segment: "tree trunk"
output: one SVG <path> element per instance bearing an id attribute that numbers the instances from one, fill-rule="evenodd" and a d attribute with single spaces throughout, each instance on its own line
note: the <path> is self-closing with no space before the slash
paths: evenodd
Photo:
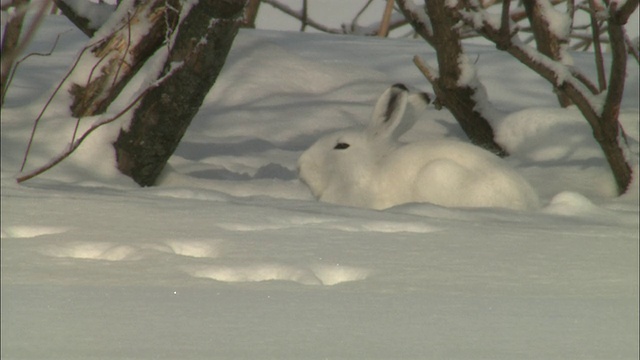
<path id="1" fill-rule="evenodd" d="M 121 131 L 114 145 L 116 153 L 118 169 L 124 174 L 129 176 L 141 186 L 152 186 L 176 148 L 189 125 L 220 72 L 242 20 L 242 13 L 245 1 L 241 0 L 201 0 L 192 7 L 178 28 L 174 46 L 171 51 L 160 77 L 167 76 L 159 86 L 151 90 L 143 99 L 133 115 L 129 129 Z M 179 63 L 183 64 L 172 71 L 171 66 Z"/>
<path id="2" fill-rule="evenodd" d="M 2 42 L 2 53 L 3 57 L 1 63 L 2 67 L 1 71 L 0 88 L 0 107 L 4 104 L 5 95 L 7 88 L 7 83 L 16 56 L 15 52 L 17 49 L 23 23 L 25 14 L 28 6 L 29 0 L 15 0 L 13 5 L 15 8 L 15 14 L 8 22 L 5 27 Z"/>
<path id="3" fill-rule="evenodd" d="M 104 113 L 113 100 L 118 96 L 124 87 L 153 53 L 161 47 L 166 38 L 168 24 L 173 28 L 177 20 L 177 12 L 173 9 L 180 9 L 180 0 L 145 0 L 135 4 L 131 4 L 129 12 L 122 11 L 123 16 L 116 31 L 99 41 L 93 40 L 95 44 L 89 49 L 95 58 L 89 59 L 91 63 L 86 65 L 80 64 L 81 68 L 85 66 L 91 68 L 90 78 L 80 84 L 76 83 L 71 86 L 70 92 L 74 98 L 71 105 L 72 115 L 78 118 Z M 144 34 L 140 39 L 132 39 L 131 34 Z"/>
<path id="4" fill-rule="evenodd" d="M 454 15 L 456 10 L 447 6 L 445 0 L 425 0 L 429 24 L 404 1 L 397 1 L 398 5 L 416 31 L 436 50 L 440 75 L 436 77 L 426 76 L 433 86 L 436 96 L 436 101 L 448 109 L 455 118 L 471 142 L 496 154 L 502 158 L 508 155 L 505 149 L 495 142 L 493 129 L 488 121 L 476 108 L 476 98 L 479 90 L 467 84 L 460 84 L 461 70 L 460 65 L 464 55 L 459 32 L 454 27 L 457 21 Z"/>

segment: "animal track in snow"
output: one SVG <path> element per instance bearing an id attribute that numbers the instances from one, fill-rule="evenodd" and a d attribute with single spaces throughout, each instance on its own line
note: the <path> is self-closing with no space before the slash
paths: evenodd
<path id="1" fill-rule="evenodd" d="M 166 243 L 171 249 L 175 254 L 183 256 L 198 258 L 216 258 L 220 255 L 220 251 L 219 247 L 212 243 L 203 241 L 185 240 L 174 240 L 166 242 Z"/>
<path id="2" fill-rule="evenodd" d="M 358 226 L 349 224 L 337 224 L 332 227 L 336 229 L 348 232 L 357 232 L 364 231 L 384 233 L 399 233 L 403 232 L 414 233 L 429 233 L 441 230 L 432 226 L 418 223 L 391 222 L 385 221 L 373 221 L 371 222 L 365 222 Z"/>
<path id="3" fill-rule="evenodd" d="M 254 282 L 275 280 L 296 282 L 305 285 L 321 285 L 330 286 L 345 282 L 364 280 L 368 276 L 369 271 L 365 269 L 355 267 L 336 265 L 332 266 L 326 265 L 317 265 L 309 268 L 272 263 L 259 264 L 242 266 L 230 266 L 214 265 L 188 269 L 188 273 L 192 276 L 200 278 L 207 278 L 223 282 Z"/>
<path id="4" fill-rule="evenodd" d="M 1 238 L 31 238 L 46 235 L 58 234 L 66 232 L 70 229 L 69 228 L 52 226 L 43 226 L 23 225 L 21 226 L 9 226 L 2 229 L 1 234 Z"/>
<path id="5" fill-rule="evenodd" d="M 292 281 L 307 285 L 320 285 L 321 281 L 315 275 L 312 271 L 305 269 L 274 263 L 270 264 L 261 264 L 242 266 L 227 266 L 215 265 L 200 267 L 189 272 L 192 276 L 200 278 L 207 278 L 224 282 L 254 282 L 274 280 L 279 280 Z"/>
<path id="6" fill-rule="evenodd" d="M 346 223 L 340 220 L 324 218 L 304 219 L 297 219 L 293 218 L 286 221 L 274 221 L 270 223 L 254 223 L 250 224 L 240 223 L 231 224 L 233 223 L 218 224 L 218 226 L 225 230 L 248 232 L 254 232 L 268 230 L 277 230 L 293 228 L 302 228 L 310 226 L 348 232 L 359 232 L 364 231 L 382 233 L 429 233 L 442 230 L 439 228 L 421 223 L 415 222 L 372 221 L 365 221 L 360 224 Z"/>
<path id="7" fill-rule="evenodd" d="M 76 242 L 65 246 L 54 246 L 45 251 L 45 253 L 51 256 L 63 258 L 88 259 L 97 260 L 115 261 L 126 260 L 131 260 L 136 259 L 134 255 L 138 250 L 133 246 L 104 242 Z"/>
<path id="8" fill-rule="evenodd" d="M 305 285 L 318 285 L 331 286 L 346 282 L 365 280 L 371 272 L 367 269 L 339 264 L 328 264 L 324 263 L 308 266 L 283 264 L 278 262 L 259 262 L 255 263 L 196 265 L 185 265 L 186 272 L 193 277 L 210 279 L 223 282 L 290 281 Z M 218 259 L 222 253 L 219 245 L 220 241 L 200 240 L 169 240 L 160 245 L 144 244 L 137 246 L 108 242 L 75 242 L 53 245 L 42 251 L 47 255 L 59 258 L 112 261 L 137 260 L 141 258 L 144 250 L 152 250 L 188 258 L 201 258 Z"/>
<path id="9" fill-rule="evenodd" d="M 312 266 L 313 273 L 321 280 L 322 284 L 328 286 L 335 285 L 340 283 L 363 280 L 367 278 L 370 273 L 367 269 L 337 264 L 333 265 L 319 264 L 319 265 Z"/>
<path id="10" fill-rule="evenodd" d="M 269 219 L 269 222 L 257 223 L 258 222 L 250 223 L 222 223 L 216 224 L 222 229 L 231 231 L 252 232 L 257 232 L 267 230 L 277 230 L 295 228 L 300 228 L 308 226 L 323 226 L 321 225 L 332 221 L 331 219 L 321 218 L 308 218 L 292 216 L 285 219 Z"/>

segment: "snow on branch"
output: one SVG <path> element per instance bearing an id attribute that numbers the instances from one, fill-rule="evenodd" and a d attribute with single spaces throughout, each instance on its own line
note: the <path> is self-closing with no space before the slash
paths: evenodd
<path id="1" fill-rule="evenodd" d="M 85 0 L 54 0 L 55 4 L 70 21 L 79 29 L 88 36 L 92 37 L 95 32 L 103 25 L 114 12 L 117 6 L 101 2 L 97 3 Z"/>
<path id="2" fill-rule="evenodd" d="M 503 20 L 497 23 L 495 15 L 491 15 L 477 5 L 467 3 L 466 8 L 458 12 L 461 19 L 483 36 L 494 43 L 499 49 L 507 52 L 551 83 L 560 92 L 565 95 L 576 105 L 592 128 L 594 137 L 600 146 L 612 170 L 620 195 L 626 191 L 631 181 L 631 168 L 620 145 L 620 138 L 624 132 L 619 123 L 618 119 L 624 86 L 626 70 L 627 50 L 623 25 L 628 20 L 628 16 L 638 7 L 638 0 L 630 0 L 617 9 L 617 3 L 611 3 L 607 11 L 600 15 L 607 14 L 604 20 L 609 22 L 608 31 L 611 47 L 611 62 L 609 84 L 603 96 L 594 95 L 593 86 L 568 66 L 545 55 L 533 48 L 522 43 L 515 32 L 505 26 L 505 13 L 509 11 L 508 4 L 504 6 L 501 16 Z"/>
<path id="3" fill-rule="evenodd" d="M 429 43 L 433 43 L 433 30 L 431 22 L 424 8 L 420 8 L 411 0 L 396 0 L 397 4 L 403 14 L 409 21 L 417 33 Z"/>

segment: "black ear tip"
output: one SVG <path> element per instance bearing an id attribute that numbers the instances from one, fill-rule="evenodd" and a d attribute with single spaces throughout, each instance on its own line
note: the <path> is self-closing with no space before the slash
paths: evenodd
<path id="1" fill-rule="evenodd" d="M 397 83 L 392 86 L 394 88 L 396 88 L 404 91 L 408 91 L 408 89 L 404 84 L 400 83 Z"/>

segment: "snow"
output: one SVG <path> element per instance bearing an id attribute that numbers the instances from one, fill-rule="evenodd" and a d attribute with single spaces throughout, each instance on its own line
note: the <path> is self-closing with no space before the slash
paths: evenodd
<path id="1" fill-rule="evenodd" d="M 468 50 L 492 103 L 504 115 L 492 121 L 499 139 L 513 155 L 504 160 L 531 183 L 543 201 L 540 210 L 469 209 L 410 203 L 382 211 L 344 207 L 318 202 L 297 178 L 297 157 L 324 134 L 367 122 L 376 99 L 389 85 L 400 82 L 421 90 L 433 92 L 410 60 L 416 54 L 435 64 L 435 53 L 422 41 L 241 30 L 224 69 L 156 187 L 140 188 L 115 171 L 111 142 L 120 122 L 99 129 L 69 158 L 50 171 L 20 185 L 15 182 L 33 121 L 87 39 L 75 30 L 62 36 L 60 45 L 51 57 L 32 57 L 22 63 L 8 92 L 1 123 L 1 357 L 9 359 L 40 358 L 81 359 L 265 359 L 485 358 L 500 359 L 633 359 L 638 357 L 638 178 L 624 196 L 614 197 L 612 177 L 585 121 L 575 109 L 559 109 L 547 83 L 506 55 L 490 47 L 470 46 Z M 42 118 L 26 171 L 47 162 L 68 145 L 74 125 L 61 93 Z M 466 139 L 450 114 L 429 107 L 403 140 L 409 142 L 427 138 Z M 638 67 L 630 62 L 620 120 L 629 138 L 629 155 L 638 173 Z M 73 27 L 62 16 L 48 16 L 30 50 L 49 49 L 55 35 Z M 591 54 L 572 53 L 576 66 L 595 77 Z M 146 68 L 115 104 L 126 104 L 147 78 Z M 99 120 L 84 119 L 81 128 Z"/>
<path id="2" fill-rule="evenodd" d="M 560 39 L 568 39 L 570 31 L 571 25 L 571 20 L 568 14 L 559 11 L 548 1 L 542 1 L 538 3 L 540 7 L 542 17 L 548 25 L 550 30 L 554 35 Z"/>
<path id="3" fill-rule="evenodd" d="M 63 2 L 68 6 L 73 9 L 75 13 L 89 21 L 88 25 L 90 29 L 97 29 L 107 21 L 116 8 L 115 5 L 104 3 L 99 3 L 83 0 L 64 0 Z"/>

